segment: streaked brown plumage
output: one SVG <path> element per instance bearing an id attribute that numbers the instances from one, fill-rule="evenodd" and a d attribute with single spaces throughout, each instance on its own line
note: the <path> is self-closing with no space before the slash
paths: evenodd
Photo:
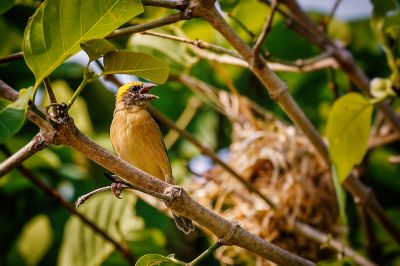
<path id="1" fill-rule="evenodd" d="M 142 82 L 131 82 L 120 87 L 116 97 L 116 105 L 113 119 L 110 131 L 110 139 L 115 151 L 119 157 L 146 172 L 156 177 L 169 183 L 173 184 L 174 180 L 169 160 L 162 137 L 160 130 L 158 126 L 146 109 L 148 102 L 158 97 L 149 93 L 150 89 L 156 85 Z M 174 217 L 177 227 L 184 232 L 188 233 L 193 230 L 192 222 L 188 219 L 177 214 L 172 213 Z"/>

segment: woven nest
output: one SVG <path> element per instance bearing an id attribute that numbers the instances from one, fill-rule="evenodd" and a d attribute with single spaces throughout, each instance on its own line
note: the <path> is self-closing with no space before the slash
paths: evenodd
<path id="1" fill-rule="evenodd" d="M 278 210 L 274 210 L 258 196 L 248 191 L 245 186 L 219 166 L 214 167 L 200 178 L 193 178 L 191 183 L 186 186 L 193 198 L 228 219 L 237 221 L 248 231 L 283 248 L 313 260 L 321 259 L 322 254 L 320 244 L 296 233 L 291 230 L 294 220 L 302 221 L 324 232 L 336 235 L 335 229 L 338 214 L 334 190 L 329 171 L 324 165 L 307 139 L 297 130 L 292 126 L 286 125 L 271 117 L 262 119 L 256 118 L 251 109 L 242 98 L 220 94 L 220 100 L 226 113 L 232 123 L 232 142 L 229 148 L 228 164 L 276 204 Z M 217 257 L 224 263 L 230 265 L 244 263 L 244 264 L 269 265 L 265 260 L 258 259 L 244 250 L 236 247 L 223 247 L 217 250 Z"/>

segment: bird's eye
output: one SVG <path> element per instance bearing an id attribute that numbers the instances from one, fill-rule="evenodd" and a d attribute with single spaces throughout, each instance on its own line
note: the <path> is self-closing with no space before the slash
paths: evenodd
<path id="1" fill-rule="evenodd" d="M 132 86 L 130 87 L 130 91 L 134 93 L 138 93 L 141 87 L 137 85 Z"/>

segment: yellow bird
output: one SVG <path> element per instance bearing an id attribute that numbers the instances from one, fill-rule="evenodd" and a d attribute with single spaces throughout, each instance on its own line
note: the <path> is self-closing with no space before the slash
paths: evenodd
<path id="1" fill-rule="evenodd" d="M 119 157 L 147 173 L 169 183 L 174 184 L 174 180 L 169 159 L 159 127 L 148 112 L 146 107 L 151 100 L 159 98 L 149 93 L 150 89 L 158 85 L 139 81 L 135 81 L 124 85 L 120 87 L 116 96 L 116 104 L 113 119 L 110 130 L 110 139 L 114 149 Z M 178 228 L 187 234 L 194 230 L 192 221 L 178 214 L 172 213 Z"/>

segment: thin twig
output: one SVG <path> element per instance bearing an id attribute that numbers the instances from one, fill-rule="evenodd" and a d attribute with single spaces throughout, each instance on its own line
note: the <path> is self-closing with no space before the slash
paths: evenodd
<path id="1" fill-rule="evenodd" d="M 128 35 L 144 31 L 155 28 L 158 28 L 167 25 L 175 23 L 182 20 L 186 20 L 190 18 L 192 14 L 185 12 L 181 12 L 175 14 L 169 15 L 165 17 L 145 23 L 116 30 L 107 36 L 106 39 L 109 39 Z"/>
<path id="2" fill-rule="evenodd" d="M 150 106 L 148 110 L 151 114 L 156 120 L 170 128 L 175 130 L 184 138 L 190 142 L 194 145 L 199 148 L 202 153 L 209 156 L 214 162 L 222 166 L 232 175 L 239 181 L 247 187 L 252 192 L 256 194 L 261 198 L 272 208 L 276 208 L 274 203 L 268 198 L 264 195 L 253 185 L 249 183 L 238 173 L 231 167 L 221 160 L 212 150 L 201 143 L 196 139 L 189 133 L 181 128 L 177 127 L 175 123 L 163 114 Z"/>
<path id="3" fill-rule="evenodd" d="M 56 108 L 57 100 L 53 90 L 50 82 L 48 77 L 47 76 L 44 80 L 45 87 L 49 98 L 50 105 L 52 109 L 52 115 L 56 115 L 57 111 L 57 106 Z"/>
<path id="4" fill-rule="evenodd" d="M 179 127 L 183 129 L 187 127 L 187 126 L 193 118 L 201 104 L 201 103 L 197 98 L 193 97 L 191 97 L 188 102 L 188 103 L 178 119 L 176 120 L 175 124 Z M 179 137 L 179 135 L 176 131 L 170 130 L 164 138 L 165 145 L 168 151 L 171 147 L 172 147 Z"/>
<path id="5" fill-rule="evenodd" d="M 203 260 L 215 251 L 220 247 L 223 245 L 221 241 L 217 241 L 201 254 L 189 263 L 186 264 L 186 266 L 193 266 L 197 264 Z"/>
<path id="6" fill-rule="evenodd" d="M 335 239 L 328 235 L 319 232 L 308 225 L 304 223 L 300 222 L 296 222 L 293 229 L 295 232 L 300 233 L 320 243 L 324 243 L 349 257 L 353 260 L 359 265 L 370 266 L 377 265 L 371 261 L 360 255 L 352 249 L 345 245 L 341 242 Z"/>
<path id="7" fill-rule="evenodd" d="M 56 104 L 57 102 L 57 100 L 53 90 L 50 82 L 48 77 L 44 79 L 44 81 L 47 93 L 48 93 L 50 103 L 52 104 Z"/>
<path id="8" fill-rule="evenodd" d="M 13 169 L 19 166 L 22 162 L 30 157 L 37 152 L 47 147 L 48 145 L 41 133 L 39 133 L 33 137 L 31 141 L 30 141 L 24 146 L 15 153 L 2 162 L 0 164 L 0 178 Z"/>
<path id="9" fill-rule="evenodd" d="M 235 65 L 248 68 L 248 63 L 242 59 L 241 55 L 235 51 L 227 48 L 209 43 L 198 39 L 192 40 L 168 34 L 150 31 L 146 31 L 141 33 L 142 34 L 173 40 L 194 46 L 200 49 L 193 49 L 194 52 L 199 56 L 203 58 L 221 63 Z M 270 57 L 267 63 L 269 68 L 275 71 L 290 72 L 309 72 L 321 69 L 328 68 L 336 69 L 338 66 L 337 62 L 332 58 L 329 53 L 323 53 L 323 54 L 307 59 L 300 59 L 293 62 L 284 61 Z M 200 50 L 205 49 L 216 53 L 211 53 Z"/>
<path id="10" fill-rule="evenodd" d="M 55 200 L 63 207 L 69 212 L 73 215 L 77 216 L 82 222 L 93 230 L 101 236 L 106 240 L 113 244 L 119 253 L 126 259 L 129 264 L 133 265 L 136 261 L 136 260 L 131 252 L 125 242 L 121 241 L 117 241 L 114 239 L 106 232 L 102 229 L 98 227 L 95 223 L 91 221 L 85 216 L 79 212 L 78 212 L 76 208 L 62 197 L 58 192 L 54 190 L 44 182 L 41 180 L 28 169 L 22 165 L 18 165 L 18 170 L 37 187 L 40 189 L 51 198 Z M 10 154 L 9 150 L 3 145 L 1 145 L 1 149 L 5 154 L 9 156 Z"/>
<path id="11" fill-rule="evenodd" d="M 187 0 L 142 0 L 142 4 L 145 6 L 151 6 L 168 8 L 172 9 L 176 9 L 181 10 L 181 11 L 185 9 L 187 5 Z"/>
<path id="12" fill-rule="evenodd" d="M 369 257 L 373 260 L 377 262 L 382 262 L 382 250 L 384 246 L 375 234 L 373 226 L 371 217 L 365 209 L 360 206 L 357 206 L 357 210 L 359 218 L 361 221 L 363 230 L 365 234 L 366 240 L 363 245 Z"/>
<path id="13" fill-rule="evenodd" d="M 78 208 L 83 204 L 90 198 L 95 195 L 99 193 L 108 191 L 112 190 L 112 188 L 111 186 L 107 186 L 105 187 L 99 188 L 92 191 L 79 197 L 75 202 L 75 207 Z M 123 188 L 128 188 L 128 186 L 122 184 Z"/>
<path id="14" fill-rule="evenodd" d="M 336 0 L 328 16 L 328 18 L 325 22 L 324 26 L 325 26 L 326 29 L 333 18 L 341 2 L 341 0 Z"/>
<path id="15" fill-rule="evenodd" d="M 368 149 L 372 149 L 377 147 L 387 145 L 396 142 L 400 141 L 400 134 L 396 132 L 390 134 L 382 136 L 381 135 L 375 136 L 370 139 L 368 143 Z"/>
<path id="16" fill-rule="evenodd" d="M 23 58 L 23 54 L 22 52 L 19 52 L 11 54 L 4 56 L 0 57 L 0 65 L 1 63 L 5 63 L 7 62 L 19 60 Z"/>
<path id="17" fill-rule="evenodd" d="M 140 34 L 153 36 L 176 41 L 192 45 L 202 49 L 206 49 L 219 53 L 227 54 L 232 56 L 234 57 L 241 58 L 240 54 L 239 54 L 235 51 L 224 47 L 212 44 L 198 39 L 194 40 L 191 40 L 184 38 L 168 34 L 150 31 L 145 31 Z"/>
<path id="18" fill-rule="evenodd" d="M 354 200 L 364 207 L 366 210 L 380 222 L 382 226 L 397 243 L 400 244 L 400 230 L 397 225 L 392 222 L 386 214 L 382 206 L 379 204 L 373 191 L 371 188 L 367 187 L 357 178 L 351 175 L 343 182 L 345 187 L 353 196 Z"/>
<path id="19" fill-rule="evenodd" d="M 253 47 L 253 52 L 254 54 L 258 54 L 263 43 L 265 39 L 271 28 L 271 27 L 273 20 L 274 15 L 278 4 L 277 1 L 278 0 L 272 0 L 271 3 L 271 9 L 270 14 L 267 19 L 259 36 L 254 46 Z"/>
<path id="20" fill-rule="evenodd" d="M 256 34 L 255 34 L 244 24 L 231 13 L 228 13 L 229 18 L 233 20 L 243 31 L 247 33 L 247 35 L 251 37 L 253 40 L 256 36 Z"/>

